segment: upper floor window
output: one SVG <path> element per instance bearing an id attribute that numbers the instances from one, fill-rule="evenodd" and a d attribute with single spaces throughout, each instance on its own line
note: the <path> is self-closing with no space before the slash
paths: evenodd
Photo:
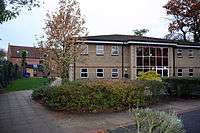
<path id="1" fill-rule="evenodd" d="M 87 55 L 88 53 L 88 45 L 81 45 L 81 54 L 83 55 Z"/>
<path id="2" fill-rule="evenodd" d="M 182 77 L 183 75 L 183 70 L 182 69 L 178 69 L 178 77 Z"/>
<path id="3" fill-rule="evenodd" d="M 88 78 L 88 69 L 86 68 L 81 68 L 80 71 L 80 77 L 83 78 Z"/>
<path id="4" fill-rule="evenodd" d="M 189 76 L 192 77 L 193 77 L 193 69 L 189 69 Z"/>
<path id="5" fill-rule="evenodd" d="M 194 57 L 194 53 L 192 49 L 190 49 L 189 52 L 189 58 L 193 58 Z"/>
<path id="6" fill-rule="evenodd" d="M 112 78 L 118 78 L 118 69 L 114 68 L 112 70 Z"/>
<path id="7" fill-rule="evenodd" d="M 182 51 L 183 53 L 182 49 L 178 49 L 177 51 L 177 55 L 180 59 L 182 56 Z"/>
<path id="8" fill-rule="evenodd" d="M 104 53 L 104 45 L 96 45 L 96 54 L 99 55 L 103 55 Z"/>
<path id="9" fill-rule="evenodd" d="M 119 55 L 119 47 L 117 46 L 112 46 L 112 50 L 111 51 L 112 55 Z"/>
<path id="10" fill-rule="evenodd" d="M 99 78 L 104 78 L 104 69 L 98 68 L 100 69 L 96 69 L 96 77 Z"/>

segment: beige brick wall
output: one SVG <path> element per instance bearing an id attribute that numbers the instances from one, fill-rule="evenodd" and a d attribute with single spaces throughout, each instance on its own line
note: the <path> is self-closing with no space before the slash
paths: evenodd
<path id="1" fill-rule="evenodd" d="M 119 45 L 119 55 L 117 56 L 112 56 L 111 53 L 111 49 L 112 45 L 110 44 L 105 44 L 104 47 L 104 54 L 105 55 L 101 56 L 96 55 L 96 45 L 94 44 L 89 44 L 88 47 L 88 55 L 81 55 L 79 59 L 76 64 L 76 71 L 75 76 L 76 74 L 76 79 L 81 79 L 80 76 L 80 68 L 88 68 L 88 79 L 96 79 L 96 69 L 99 68 L 103 68 L 104 70 L 104 78 L 102 79 L 112 79 L 111 74 L 112 67 L 113 68 L 118 68 L 119 79 L 123 78 L 122 77 L 122 47 L 123 46 Z M 183 49 L 183 58 L 177 58 L 177 49 L 175 49 L 175 75 L 177 75 L 177 72 L 178 68 L 183 68 L 183 76 L 187 76 L 189 73 L 189 68 L 193 68 L 194 72 L 194 76 L 200 76 L 200 49 L 194 49 L 194 58 L 189 58 L 188 53 L 189 55 L 189 49 Z M 136 79 L 137 70 L 136 61 L 136 48 L 140 45 L 127 45 L 125 46 L 124 47 L 124 74 L 128 74 L 129 78 L 132 79 Z M 168 47 L 169 75 L 169 76 L 173 76 L 174 63 L 173 60 L 173 49 L 172 47 Z M 73 79 L 73 65 L 71 68 L 70 74 L 70 78 Z M 160 47 L 158 46 L 152 46 L 155 47 Z"/>
<path id="2" fill-rule="evenodd" d="M 76 79 L 80 79 L 80 68 L 88 68 L 88 71 L 89 75 L 88 79 L 92 79 L 96 78 L 96 69 L 99 68 L 103 68 L 104 70 L 104 79 L 112 79 L 111 74 L 112 67 L 113 68 L 118 68 L 119 77 L 118 77 L 119 79 L 122 78 L 122 47 L 123 46 L 119 45 L 119 55 L 117 56 L 113 56 L 111 53 L 111 47 L 115 45 L 110 45 L 108 44 L 104 45 L 104 55 L 96 55 L 96 45 L 94 44 L 89 44 L 88 47 L 88 55 L 81 55 L 77 61 L 76 66 Z M 124 46 L 124 67 L 127 68 L 128 72 L 127 72 L 130 76 L 129 71 L 130 71 L 129 68 L 129 48 L 128 46 Z M 73 79 L 73 76 L 69 78 Z"/>
<path id="3" fill-rule="evenodd" d="M 176 48 L 175 51 L 175 57 L 176 61 L 175 66 L 176 70 L 175 68 L 175 75 L 178 76 L 178 72 L 177 74 L 178 69 L 182 69 L 183 71 L 183 76 L 188 76 L 189 74 L 189 69 L 192 68 L 194 72 L 193 71 L 194 76 L 200 76 L 200 49 L 192 49 L 194 53 L 193 55 L 195 56 L 192 58 L 189 57 L 189 52 L 190 48 Z M 182 49 L 183 53 L 182 51 L 182 58 L 179 58 L 177 55 L 177 51 L 178 49 Z"/>

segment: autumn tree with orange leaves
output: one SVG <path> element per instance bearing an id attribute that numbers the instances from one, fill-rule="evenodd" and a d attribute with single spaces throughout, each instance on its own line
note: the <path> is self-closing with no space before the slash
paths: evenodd
<path id="1" fill-rule="evenodd" d="M 84 18 L 82 18 L 80 10 L 79 3 L 75 0 L 59 0 L 59 4 L 58 2 L 59 7 L 56 12 L 52 13 L 47 13 L 47 17 L 46 24 L 45 29 L 44 27 L 46 40 L 45 42 L 39 45 L 43 48 L 44 52 L 50 54 L 51 58 L 47 58 L 49 62 L 53 66 L 59 71 L 60 77 L 68 79 L 69 77 L 69 73 L 70 65 L 74 63 L 76 60 L 80 52 L 80 46 L 78 45 L 82 45 L 78 42 L 82 42 L 82 36 L 86 36 L 87 34 L 87 30 L 84 26 L 85 22 Z"/>
<path id="2" fill-rule="evenodd" d="M 170 0 L 164 7 L 166 10 L 167 11 L 167 15 L 172 16 L 169 18 L 171 22 L 170 21 L 169 27 L 168 29 L 171 34 L 176 34 L 180 35 L 181 34 L 184 41 L 188 41 L 188 37 L 191 35 L 193 41 L 196 42 L 200 42 L 200 1 L 198 0 Z"/>

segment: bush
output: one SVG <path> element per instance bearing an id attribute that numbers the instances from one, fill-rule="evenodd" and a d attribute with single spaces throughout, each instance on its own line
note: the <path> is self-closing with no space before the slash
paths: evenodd
<path id="1" fill-rule="evenodd" d="M 162 80 L 166 83 L 165 84 L 167 91 L 170 96 L 183 97 L 200 96 L 200 78 L 196 77 L 175 77 L 171 78 L 166 78 Z"/>
<path id="2" fill-rule="evenodd" d="M 140 80 L 152 80 L 161 81 L 161 76 L 159 74 L 158 75 L 156 71 L 150 71 L 146 72 L 140 72 L 138 78 Z"/>
<path id="3" fill-rule="evenodd" d="M 134 112 L 134 119 L 136 123 L 137 127 L 137 133 L 185 133 L 181 120 L 173 113 L 169 113 L 169 114 L 165 112 L 156 111 L 149 109 L 136 109 Z"/>
<path id="4" fill-rule="evenodd" d="M 73 82 L 67 82 L 62 85 L 58 87 L 48 87 L 39 89 L 34 91 L 32 95 L 33 99 L 40 100 L 47 106 L 52 109 L 61 110 L 65 110 L 79 112 L 92 112 L 113 111 L 117 111 L 126 109 L 130 107 L 145 106 L 157 101 L 164 88 L 162 82 L 154 81 L 98 81 L 77 81 Z"/>
<path id="5" fill-rule="evenodd" d="M 21 72 L 19 71 L 19 67 L 17 65 L 13 65 L 11 62 L 4 60 L 0 60 L 0 89 L 6 87 L 10 82 L 19 78 L 21 78 Z"/>

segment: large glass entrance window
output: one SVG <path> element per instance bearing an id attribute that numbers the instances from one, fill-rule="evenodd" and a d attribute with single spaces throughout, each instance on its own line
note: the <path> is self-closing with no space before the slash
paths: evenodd
<path id="1" fill-rule="evenodd" d="M 168 64 L 169 66 L 168 59 L 168 48 L 157 47 L 153 47 L 147 46 L 149 47 L 137 47 L 137 74 L 141 71 L 146 72 L 150 70 L 155 70 L 159 74 L 162 76 L 169 76 L 169 69 Z"/>

